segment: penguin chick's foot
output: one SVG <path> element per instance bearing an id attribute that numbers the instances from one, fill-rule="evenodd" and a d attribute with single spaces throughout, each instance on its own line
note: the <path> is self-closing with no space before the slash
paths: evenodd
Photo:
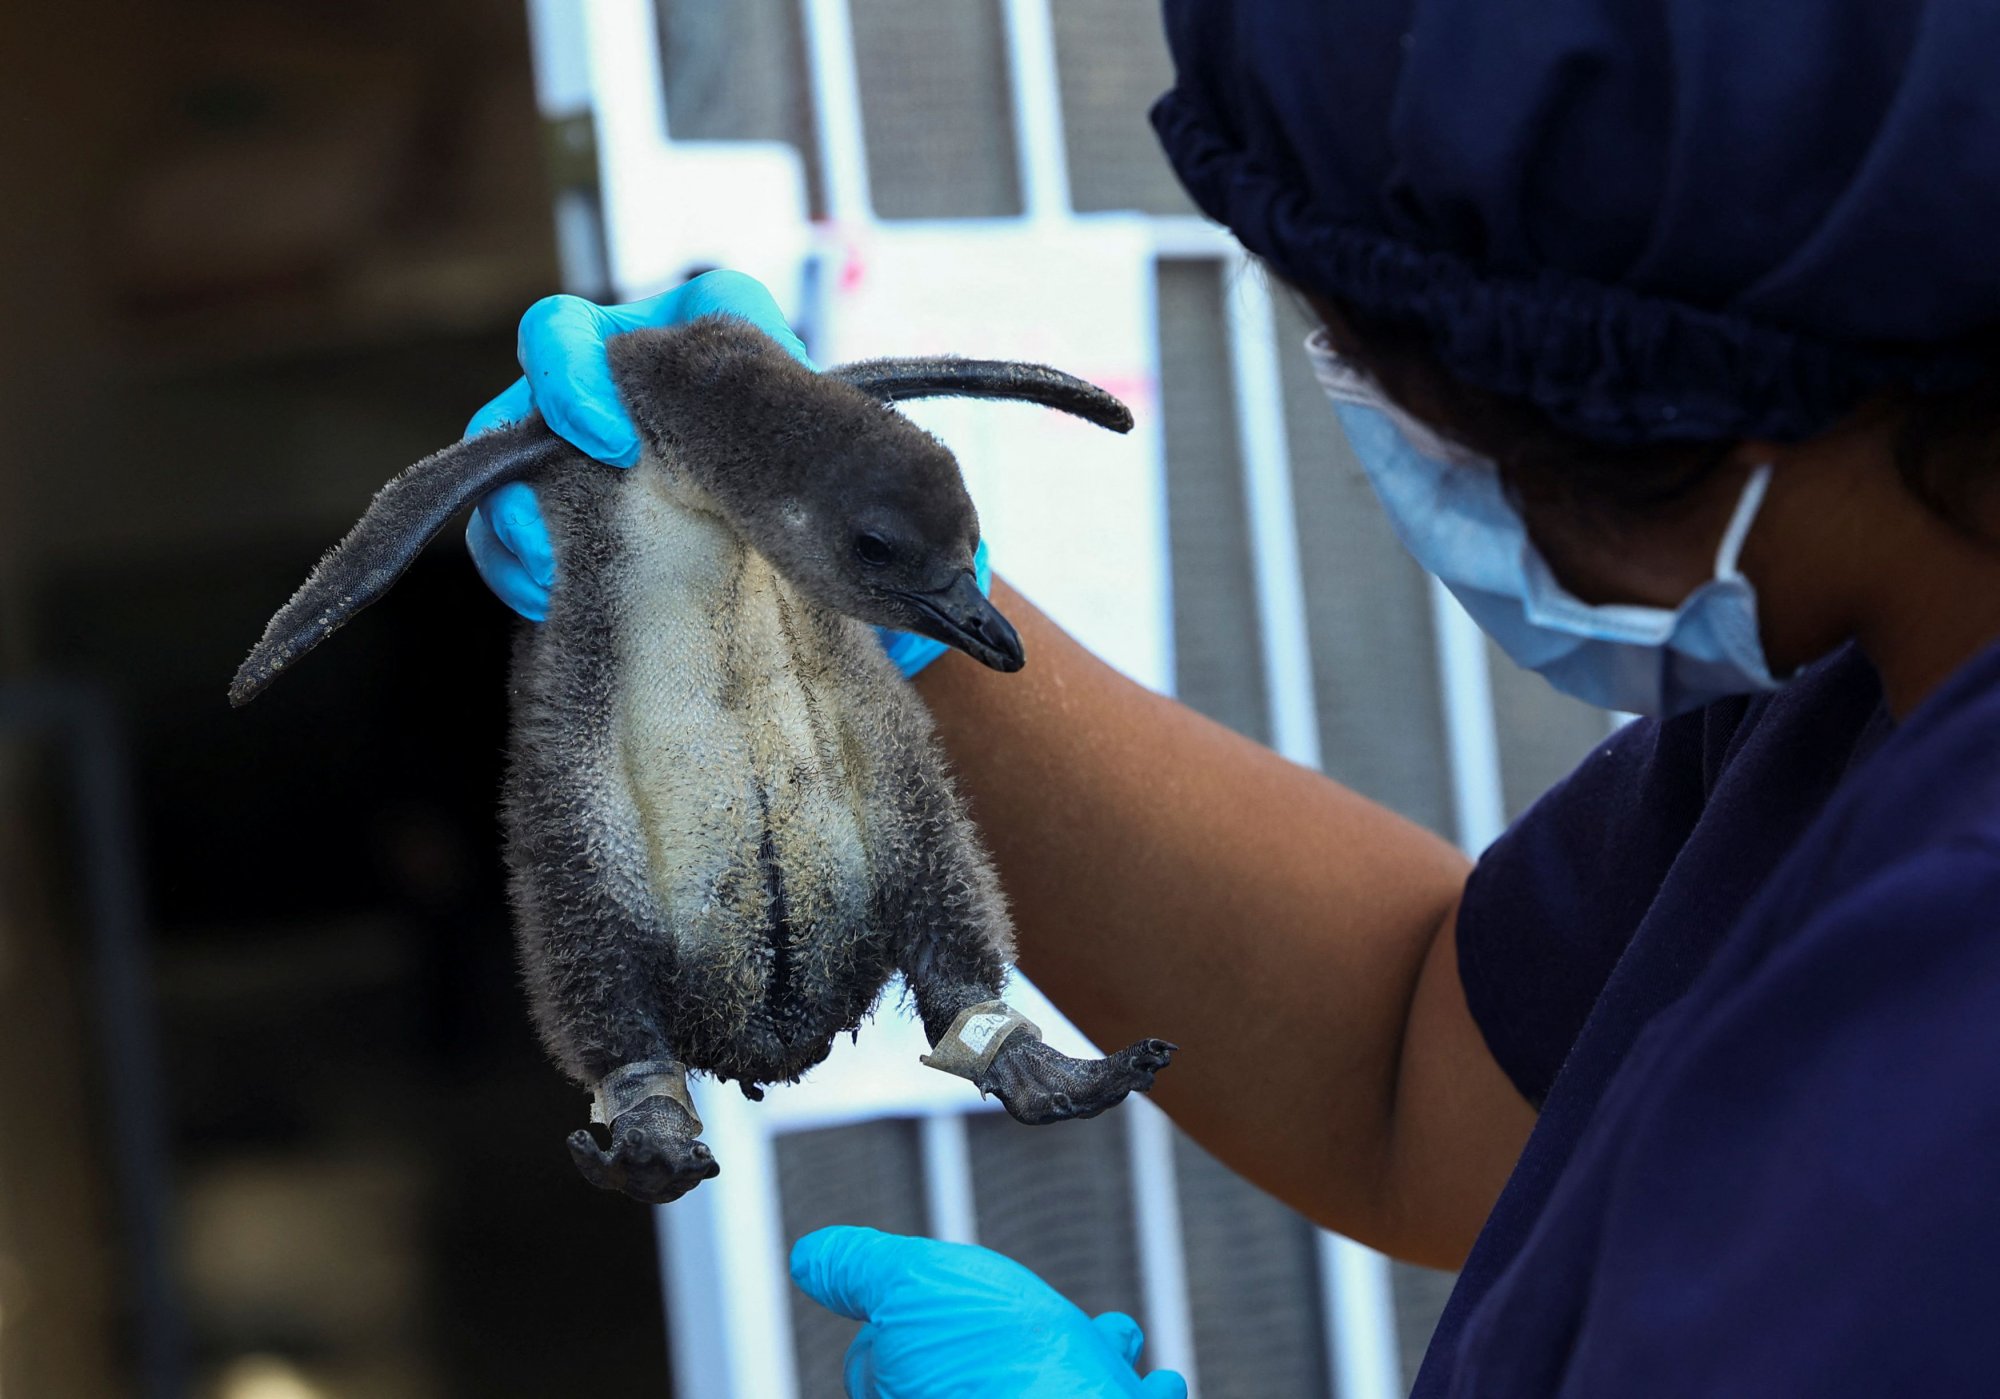
<path id="1" fill-rule="evenodd" d="M 1090 1118 L 1120 1103 L 1130 1092 L 1150 1089 L 1158 1070 L 1167 1065 L 1177 1046 L 1160 1039 L 1145 1039 L 1103 1059 L 1081 1060 L 1063 1054 L 1027 1034 L 1015 1034 L 1005 1043 L 976 1083 L 982 1092 L 995 1093 L 1016 1120 L 1033 1126 L 1074 1118 Z"/>
<path id="2" fill-rule="evenodd" d="M 598 1188 L 618 1191 L 643 1203 L 662 1204 L 678 1199 L 702 1181 L 716 1176 L 720 1169 L 708 1147 L 696 1139 L 701 1125 L 694 1115 L 671 1098 L 651 1097 L 618 1115 L 609 1125 L 610 1150 L 603 1149 L 588 1129 L 579 1130 L 568 1138 L 569 1149 L 583 1178 Z"/>

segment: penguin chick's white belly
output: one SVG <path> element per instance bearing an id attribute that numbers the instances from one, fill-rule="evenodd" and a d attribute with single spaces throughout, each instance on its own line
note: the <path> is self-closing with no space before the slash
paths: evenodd
<path id="1" fill-rule="evenodd" d="M 831 653 L 839 634 L 717 516 L 678 504 L 657 487 L 623 492 L 620 548 L 628 569 L 615 639 L 619 654 L 618 741 L 650 861 L 649 885 L 678 944 L 683 974 L 716 980 L 720 999 L 749 1009 L 774 995 L 798 998 L 803 988 L 784 984 L 799 954 L 821 974 L 837 971 L 843 947 L 867 926 L 873 891 L 862 794 L 865 762 Z"/>

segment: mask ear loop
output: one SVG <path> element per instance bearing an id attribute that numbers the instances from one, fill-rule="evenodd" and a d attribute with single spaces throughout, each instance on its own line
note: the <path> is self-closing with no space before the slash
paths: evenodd
<path id="1" fill-rule="evenodd" d="M 1304 347 L 1318 382 L 1328 395 L 1337 401 L 1363 407 L 1381 409 L 1388 401 L 1366 373 L 1340 356 L 1322 330 L 1315 329 L 1305 338 Z"/>
<path id="2" fill-rule="evenodd" d="M 1737 566 L 1741 551 L 1763 503 L 1773 471 L 1772 463 L 1764 463 L 1753 469 L 1719 545 L 1713 575 L 1718 579 L 1731 579 L 1743 577 Z"/>
<path id="3" fill-rule="evenodd" d="M 1401 407 L 1380 386 L 1367 371 L 1344 359 L 1333 349 L 1323 330 L 1315 330 L 1305 339 L 1305 348 L 1317 381 L 1332 401 L 1373 411 L 1387 418 L 1400 436 L 1416 453 L 1443 465 L 1495 471 L 1493 462 L 1455 443 Z"/>

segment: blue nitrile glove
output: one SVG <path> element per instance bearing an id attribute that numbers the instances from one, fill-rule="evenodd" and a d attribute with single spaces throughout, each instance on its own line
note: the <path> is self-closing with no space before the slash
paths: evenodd
<path id="1" fill-rule="evenodd" d="M 1107 1399 L 1186 1399 L 1187 1384 L 1173 1371 L 1155 1371 L 1141 1379 L 1134 1368 L 1144 1341 L 1136 1321 L 1118 1312 L 1091 1318 L 1020 1264 L 988 1249 L 839 1225 L 806 1235 L 791 1250 L 791 1278 L 808 1296 L 837 1313 L 866 1323 L 847 1353 L 843 1379 L 849 1399 Z"/>
<path id="2" fill-rule="evenodd" d="M 533 305 L 521 319 L 517 355 L 525 375 L 472 416 L 466 436 L 519 420 L 534 410 L 561 436 L 596 459 L 621 468 L 636 464 L 641 450 L 638 435 L 619 401 L 609 371 L 604 342 L 613 335 L 640 328 L 674 325 L 716 312 L 742 316 L 808 366 L 813 363 L 765 286 L 743 273 L 721 270 L 704 274 L 668 292 L 633 303 L 605 308 L 573 296 L 551 296 Z M 466 540 L 480 576 L 503 602 L 530 621 L 544 620 L 555 569 L 554 551 L 532 487 L 516 482 L 493 491 L 473 510 Z M 905 675 L 913 675 L 948 648 L 935 640 L 903 633 L 881 632 L 885 650 Z M 990 574 L 983 540 L 974 561 L 981 589 L 990 591 Z"/>

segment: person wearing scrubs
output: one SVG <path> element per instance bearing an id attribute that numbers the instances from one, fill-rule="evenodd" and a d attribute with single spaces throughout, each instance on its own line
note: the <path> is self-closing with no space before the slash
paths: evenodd
<path id="1" fill-rule="evenodd" d="M 1588 702 L 1636 714 L 1479 858 L 1119 677 L 996 580 L 1033 663 L 1017 677 L 897 642 L 992 846 L 1018 919 L 1022 969 L 1101 1044 L 1163 1033 L 1184 1048 L 1154 1097 L 1201 1145 L 1310 1218 L 1395 1256 L 1462 1271 L 1415 1386 L 1419 1396 L 1970 1395 L 2000 1387 L 2000 801 L 2000 7 L 1978 0 L 1167 0 L 1176 80 L 1151 117 L 1191 197 L 1312 306 L 1323 328 L 1305 348 L 1398 536 L 1514 660 Z M 810 1297 L 865 1323 L 847 1363 L 852 1396 L 1176 1395 L 1179 1378 L 1138 1368 L 1141 1337 L 1126 1317 L 1089 1318 L 1022 1267 L 985 1250 L 836 1228 L 798 1242 L 792 1273 Z M 638 454 L 604 370 L 608 335 L 718 310 L 746 316 L 805 357 L 761 286 L 716 274 L 621 309 L 557 297 L 529 311 L 520 341 L 525 375 L 474 427 L 537 409 L 568 439 L 615 466 Z M 533 619 L 562 577 L 526 486 L 492 496 L 470 526 L 474 559 L 499 596 Z"/>

